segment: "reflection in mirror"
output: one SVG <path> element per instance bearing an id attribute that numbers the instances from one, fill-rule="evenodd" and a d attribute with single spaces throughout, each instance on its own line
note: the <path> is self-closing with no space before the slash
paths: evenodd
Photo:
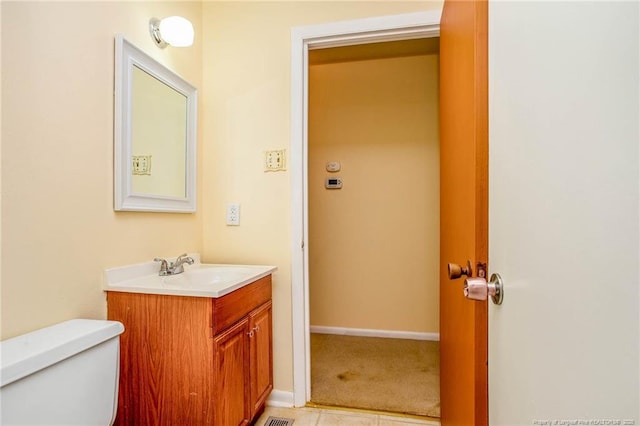
<path id="1" fill-rule="evenodd" d="M 195 88 L 124 39 L 119 35 L 116 40 L 116 110 L 115 153 L 115 210 L 126 210 L 178 212 L 195 212 L 195 139 L 197 92 Z"/>
<path id="2" fill-rule="evenodd" d="M 134 193 L 182 197 L 186 196 L 185 176 L 186 146 L 186 124 L 187 100 L 184 95 L 173 89 L 138 67 L 134 65 L 133 74 L 131 127 L 132 137 L 132 152 L 133 160 L 132 189 Z"/>

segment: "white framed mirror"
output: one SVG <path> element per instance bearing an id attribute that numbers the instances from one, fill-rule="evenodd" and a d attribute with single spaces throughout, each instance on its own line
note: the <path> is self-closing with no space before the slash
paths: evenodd
<path id="1" fill-rule="evenodd" d="M 190 213 L 196 211 L 196 139 L 197 117 L 197 90 L 194 86 L 125 39 L 122 35 L 117 35 L 115 53 L 114 185 L 115 192 L 114 209 L 118 211 L 144 211 Z"/>

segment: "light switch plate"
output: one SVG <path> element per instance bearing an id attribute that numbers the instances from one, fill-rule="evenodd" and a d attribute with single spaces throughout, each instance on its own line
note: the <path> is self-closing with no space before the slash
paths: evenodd
<path id="1" fill-rule="evenodd" d="M 274 150 L 266 151 L 265 156 L 265 171 L 282 171 L 286 170 L 286 152 L 285 148 L 280 150 Z"/>
<path id="2" fill-rule="evenodd" d="M 132 175 L 151 175 L 151 161 L 152 155 L 138 155 L 137 157 L 135 154 L 132 158 Z"/>

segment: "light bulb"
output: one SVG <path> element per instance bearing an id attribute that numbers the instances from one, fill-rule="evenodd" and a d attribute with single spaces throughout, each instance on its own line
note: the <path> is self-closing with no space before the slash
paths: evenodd
<path id="1" fill-rule="evenodd" d="M 160 47 L 165 47 L 167 44 L 175 47 L 185 47 L 193 45 L 194 35 L 194 30 L 190 21 L 185 18 L 178 16 L 172 16 L 159 20 L 153 17 L 150 22 L 150 29 L 152 37 Z"/>

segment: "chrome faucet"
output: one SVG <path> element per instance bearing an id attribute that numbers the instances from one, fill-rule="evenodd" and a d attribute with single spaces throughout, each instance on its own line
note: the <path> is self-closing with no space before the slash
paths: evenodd
<path id="1" fill-rule="evenodd" d="M 160 258 L 154 258 L 154 261 L 160 262 L 160 266 L 159 275 L 162 276 L 174 275 L 179 274 L 184 272 L 184 263 L 191 265 L 194 263 L 194 259 L 190 257 L 186 254 L 182 254 L 176 258 L 175 262 L 168 262 L 167 260 Z"/>

